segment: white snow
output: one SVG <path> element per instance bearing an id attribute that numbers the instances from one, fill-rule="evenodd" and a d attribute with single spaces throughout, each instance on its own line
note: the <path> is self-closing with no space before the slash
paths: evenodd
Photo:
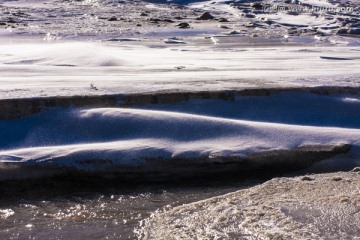
<path id="1" fill-rule="evenodd" d="M 322 7 L 333 7 L 333 8 L 339 5 L 337 4 L 339 3 L 334 2 L 336 3 L 330 3 L 329 1 L 325 0 L 301 0 L 301 4 L 308 4 L 313 6 Z"/>
<path id="2" fill-rule="evenodd" d="M 146 106 L 142 109 L 105 108 L 83 109 L 55 109 L 18 120 L 0 121 L 0 161 L 4 164 L 54 166 L 63 166 L 88 171 L 106 171 L 149 166 L 154 160 L 170 162 L 180 158 L 197 162 L 220 161 L 218 157 L 235 155 L 244 156 L 264 150 L 293 149 L 302 145 L 320 145 L 349 144 L 353 145 L 350 161 L 356 162 L 360 136 L 358 119 L 359 95 L 323 96 L 295 93 L 287 95 L 281 94 L 265 97 L 241 97 L 234 102 L 212 101 L 193 101 L 182 104 Z M 0 46 L 0 98 L 8 98 L 72 95 L 146 92 L 172 90 L 191 91 L 233 89 L 252 87 L 360 86 L 359 52 L 356 47 L 281 47 L 228 49 L 205 46 L 176 46 L 156 48 L 139 45 L 125 45 L 121 43 L 74 42 L 41 44 L 5 44 Z M 347 58 L 352 60 L 345 61 L 336 59 Z M 319 58 L 326 56 L 334 59 Z"/>
<path id="3" fill-rule="evenodd" d="M 329 21 L 324 18 L 326 17 L 318 16 L 314 16 L 309 13 L 307 13 L 299 15 L 290 15 L 284 12 L 279 12 L 275 14 L 265 14 L 261 16 L 264 17 L 277 23 L 286 24 L 296 26 L 323 26 L 328 25 Z"/>
<path id="4" fill-rule="evenodd" d="M 310 126 L 260 121 L 240 120 L 246 116 L 256 118 L 246 111 L 237 115 L 236 108 L 241 112 L 242 101 L 238 101 L 235 106 L 227 106 L 228 102 L 218 102 L 213 105 L 213 111 L 221 112 L 228 107 L 228 111 L 217 117 L 196 113 L 191 114 L 182 112 L 152 110 L 113 108 L 77 109 L 61 109 L 53 110 L 18 120 L 0 122 L 1 137 L 0 163 L 33 166 L 60 166 L 73 168 L 86 171 L 119 171 L 123 168 L 129 171 L 126 167 L 134 167 L 141 171 L 142 166 L 150 166 L 154 161 L 158 164 L 162 161 L 169 163 L 183 159 L 195 163 L 208 163 L 214 161 L 218 162 L 220 156 L 246 156 L 256 152 L 268 150 L 291 149 L 305 145 L 324 145 L 347 144 L 352 145 L 352 164 L 359 164 L 360 130 L 356 128 L 351 128 L 351 123 L 335 124 L 336 127 L 324 127 L 321 117 L 328 118 L 330 113 L 320 109 L 324 106 L 320 103 L 317 108 L 320 112 L 318 118 L 319 126 Z M 359 102 L 350 102 L 357 105 L 347 109 L 343 108 L 344 114 L 357 114 L 356 108 Z M 259 107 L 257 115 L 261 118 L 262 106 L 265 110 L 266 105 L 257 104 Z M 189 102 L 188 107 L 196 112 L 196 106 L 192 108 L 193 103 Z M 299 101 L 307 99 L 299 94 Z M 334 97 L 328 97 L 330 104 Z M 344 107 L 349 102 L 343 101 Z M 352 125 L 356 124 L 356 119 Z"/>
<path id="5" fill-rule="evenodd" d="M 47 96 L 88 95 L 161 91 L 169 90 L 199 91 L 204 90 L 237 89 L 249 87 L 278 87 L 335 85 L 340 86 L 359 86 L 360 65 L 359 50 L 355 47 L 283 47 L 261 48 L 240 47 L 235 50 L 208 46 L 164 45 L 160 48 L 153 48 L 140 45 L 126 45 L 122 43 L 70 42 L 31 44 L 0 44 L 0 98 L 13 98 Z M 320 59 L 320 56 L 351 58 L 352 62 Z M 89 87 L 91 83 L 100 90 L 95 91 Z M 179 65 L 186 67 L 178 70 Z"/>

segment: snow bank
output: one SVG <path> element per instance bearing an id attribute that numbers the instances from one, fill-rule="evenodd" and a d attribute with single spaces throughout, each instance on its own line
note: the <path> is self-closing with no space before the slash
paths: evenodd
<path id="1" fill-rule="evenodd" d="M 261 112 L 267 105 L 260 107 L 257 120 L 239 120 L 245 117 L 255 119 L 251 112 L 241 112 L 242 101 L 236 101 L 233 105 L 225 101 L 218 101 L 213 106 L 213 110 L 196 111 L 196 105 L 188 101 L 189 113 L 170 111 L 112 108 L 76 109 L 55 109 L 18 120 L 0 121 L 0 130 L 2 134 L 0 141 L 0 162 L 6 166 L 24 166 L 63 167 L 84 171 L 107 172 L 141 172 L 193 170 L 193 166 L 203 166 L 222 163 L 239 164 L 239 170 L 252 171 L 260 166 L 278 165 L 307 165 L 319 160 L 328 158 L 348 151 L 347 144 L 353 147 L 347 159 L 351 166 L 358 164 L 360 130 L 355 128 L 356 122 L 344 122 L 344 125 L 333 124 L 337 127 L 324 127 L 319 116 L 319 126 L 310 126 L 281 123 L 264 122 Z M 323 119 L 328 119 L 330 113 L 323 109 Z M 347 110 L 355 115 L 358 111 L 353 112 L 354 106 Z M 305 98 L 300 95 L 300 101 Z M 344 111 L 345 116 L 351 117 Z M 320 103 L 318 110 L 322 108 Z"/>

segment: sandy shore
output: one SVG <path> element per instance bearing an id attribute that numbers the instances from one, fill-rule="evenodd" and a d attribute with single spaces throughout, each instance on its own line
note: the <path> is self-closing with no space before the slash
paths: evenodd
<path id="1" fill-rule="evenodd" d="M 289 178 L 275 178 L 263 184 L 244 190 L 186 205 L 180 206 L 164 212 L 157 212 L 151 217 L 143 222 L 142 226 L 138 231 L 140 239 L 280 239 L 359 239 L 360 229 L 360 172 L 337 172 L 335 173 L 311 175 Z"/>

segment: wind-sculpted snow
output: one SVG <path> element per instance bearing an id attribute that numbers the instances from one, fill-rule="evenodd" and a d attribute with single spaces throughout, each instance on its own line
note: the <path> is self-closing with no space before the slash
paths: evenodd
<path id="1" fill-rule="evenodd" d="M 316 94 L 294 89 L 289 91 L 270 93 L 257 96 L 235 96 L 233 101 L 226 102 L 217 100 L 192 100 L 188 102 L 184 102 L 165 104 L 148 104 L 141 107 L 142 109 L 161 110 L 190 113 L 235 119 L 251 120 L 254 121 L 280 123 L 297 125 L 339 127 L 359 129 L 360 125 L 360 93 L 348 94 L 333 93 L 329 95 L 325 94 Z M 320 87 L 318 92 L 321 93 Z M 316 89 L 311 90 L 316 91 Z"/>
<path id="2" fill-rule="evenodd" d="M 283 124 L 225 118 L 166 111 L 113 108 L 97 108 L 93 109 L 59 109 L 51 110 L 18 120 L 1 121 L 0 129 L 2 133 L 0 141 L 1 146 L 0 159 L 4 169 L 18 167 L 68 168 L 80 171 L 126 173 L 152 172 L 156 171 L 172 173 L 187 170 L 193 171 L 193 166 L 207 166 L 213 164 L 238 164 L 240 171 L 253 171 L 260 166 L 268 166 L 291 165 L 308 166 L 317 161 L 348 152 L 351 146 L 353 155 L 357 156 L 358 152 L 360 133 L 359 129 L 327 127 L 319 127 Z M 356 164 L 356 157 L 350 157 L 350 165 Z M 224 102 L 223 108 L 228 104 Z"/>

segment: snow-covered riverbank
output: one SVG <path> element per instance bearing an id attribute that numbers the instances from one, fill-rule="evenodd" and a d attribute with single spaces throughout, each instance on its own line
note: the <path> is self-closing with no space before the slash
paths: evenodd
<path id="1" fill-rule="evenodd" d="M 32 172 L 47 175 L 46 169 L 58 169 L 61 174 L 65 169 L 83 171 L 98 174 L 148 174 L 161 176 L 184 175 L 220 171 L 222 165 L 228 170 L 232 169 L 241 172 L 253 172 L 263 168 L 273 171 L 280 167 L 283 171 L 308 167 L 319 161 L 341 154 L 341 156 L 327 163 L 340 169 L 347 169 L 359 164 L 360 133 L 358 129 L 360 123 L 356 117 L 359 113 L 359 94 L 318 95 L 313 93 L 286 92 L 263 96 L 240 96 L 232 101 L 216 100 L 193 100 L 175 104 L 152 104 L 142 105 L 146 109 L 123 108 L 56 108 L 16 120 L 1 120 L 0 157 L 3 165 L 2 174 L 4 178 L 20 177 L 33 176 Z M 334 111 L 343 113 L 334 118 Z M 40 169 L 45 169 L 43 174 Z"/>

